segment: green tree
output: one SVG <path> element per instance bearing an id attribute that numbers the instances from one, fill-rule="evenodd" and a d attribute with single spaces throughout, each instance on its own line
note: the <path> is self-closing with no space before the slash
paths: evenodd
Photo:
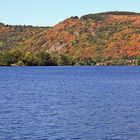
<path id="1" fill-rule="evenodd" d="M 67 54 L 63 54 L 59 55 L 61 56 L 61 64 L 62 66 L 67 65 L 71 65 L 72 64 L 71 61 L 71 57 Z"/>
<path id="2" fill-rule="evenodd" d="M 8 52 L 4 52 L 1 57 L 1 64 L 4 66 L 9 66 L 14 63 L 14 58 L 12 54 L 13 53 Z"/>
<path id="3" fill-rule="evenodd" d="M 28 66 L 34 66 L 38 65 L 39 61 L 37 57 L 32 53 L 31 52 L 27 52 L 23 58 L 23 60 L 22 60 L 25 65 Z"/>
<path id="4" fill-rule="evenodd" d="M 140 56 L 138 56 L 137 59 L 137 65 L 140 65 Z"/>
<path id="5" fill-rule="evenodd" d="M 54 65 L 54 64 L 52 60 L 51 54 L 44 52 L 40 52 L 36 54 L 37 59 L 38 57 L 39 63 L 38 64 L 42 66 L 49 66 Z"/>

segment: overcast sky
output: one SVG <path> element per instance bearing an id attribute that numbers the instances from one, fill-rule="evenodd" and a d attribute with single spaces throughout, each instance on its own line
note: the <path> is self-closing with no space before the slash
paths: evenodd
<path id="1" fill-rule="evenodd" d="M 52 26 L 68 17 L 75 16 L 80 16 L 91 13 L 95 13 L 109 11 L 125 11 L 140 12 L 140 0 L 0 0 L 0 22 L 2 22 L 6 24 L 21 25 L 29 25 L 48 26 Z"/>

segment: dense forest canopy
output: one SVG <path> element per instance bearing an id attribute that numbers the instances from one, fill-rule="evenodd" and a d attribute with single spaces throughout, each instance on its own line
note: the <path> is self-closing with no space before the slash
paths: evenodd
<path id="1" fill-rule="evenodd" d="M 56 65 L 140 65 L 140 13 L 126 12 L 122 12 L 116 11 L 114 12 L 108 12 L 96 14 L 91 14 L 83 16 L 80 18 L 76 16 L 67 19 L 63 21 L 52 27 L 43 27 L 23 26 L 19 26 L 5 25 L 2 23 L 0 23 L 0 66 L 32 66 L 41 65 L 45 66 Z"/>

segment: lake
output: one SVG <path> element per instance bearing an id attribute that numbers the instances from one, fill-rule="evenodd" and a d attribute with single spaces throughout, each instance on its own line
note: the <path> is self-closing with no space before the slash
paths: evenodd
<path id="1" fill-rule="evenodd" d="M 113 67 L 109 66 L 105 67 L 99 67 L 0 67 L 0 140 L 23 140 L 27 139 L 32 140 L 140 140 L 140 67 L 127 66 L 117 67 L 118 66 Z"/>

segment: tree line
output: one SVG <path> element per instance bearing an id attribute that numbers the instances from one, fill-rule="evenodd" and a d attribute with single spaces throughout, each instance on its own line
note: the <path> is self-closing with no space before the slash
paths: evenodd
<path id="1" fill-rule="evenodd" d="M 74 58 L 68 54 L 61 54 L 56 52 L 52 53 L 50 53 L 42 51 L 33 53 L 34 52 L 22 52 L 19 50 L 15 50 L 11 51 L 1 51 L 0 54 L 0 66 L 60 66 L 73 65 L 71 66 L 78 65 L 92 65 L 90 66 L 97 65 L 140 65 L 140 56 L 136 58 L 132 59 L 113 59 L 109 60 L 102 58 L 95 58 L 91 57 L 87 58 Z"/>
<path id="2" fill-rule="evenodd" d="M 55 52 L 56 53 L 51 53 L 43 52 L 43 51 L 32 53 L 34 52 L 28 52 L 24 53 L 18 50 L 13 50 L 15 51 L 1 51 L 0 54 L 0 66 L 57 66 L 74 65 L 95 65 L 95 63 L 92 59 L 82 60 L 72 58 L 70 55 L 66 54 L 62 54 Z"/>

